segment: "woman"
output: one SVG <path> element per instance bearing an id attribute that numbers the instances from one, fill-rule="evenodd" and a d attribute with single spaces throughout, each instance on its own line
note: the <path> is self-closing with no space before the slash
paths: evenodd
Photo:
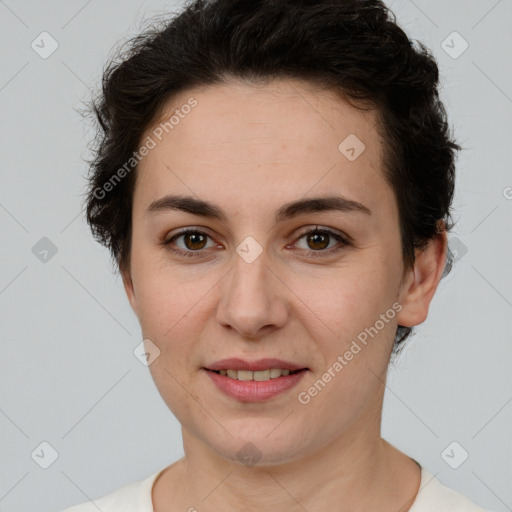
<path id="1" fill-rule="evenodd" d="M 109 248 L 122 276 L 127 296 L 141 325 L 146 360 L 160 395 L 181 424 L 185 456 L 168 467 L 95 501 L 72 507 L 67 511 L 167 511 L 334 510 L 397 512 L 483 511 L 466 497 L 442 485 L 425 468 L 379 436 L 387 368 L 415 326 L 424 322 L 440 279 L 450 267 L 447 246 L 457 145 L 450 136 L 444 108 L 438 97 L 438 67 L 426 48 L 413 45 L 380 1 L 215 0 L 193 2 L 178 16 L 134 39 L 127 53 L 111 63 L 104 75 L 103 90 L 94 107 L 101 128 L 87 196 L 87 217 L 96 238 Z"/>

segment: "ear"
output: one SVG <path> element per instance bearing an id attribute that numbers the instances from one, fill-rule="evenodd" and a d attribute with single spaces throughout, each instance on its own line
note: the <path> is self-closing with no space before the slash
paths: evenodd
<path id="1" fill-rule="evenodd" d="M 132 278 L 129 270 L 122 270 L 121 273 L 124 288 L 131 306 L 136 315 L 138 316 L 137 303 L 134 290 Z"/>
<path id="2" fill-rule="evenodd" d="M 406 327 L 411 327 L 423 323 L 427 318 L 430 304 L 443 273 L 446 261 L 447 246 L 448 247 L 446 230 L 442 227 L 434 238 L 430 240 L 428 246 L 416 253 L 414 267 L 410 272 L 405 281 L 399 295 L 399 302 L 403 308 L 397 316 L 397 320 L 398 324 Z"/>

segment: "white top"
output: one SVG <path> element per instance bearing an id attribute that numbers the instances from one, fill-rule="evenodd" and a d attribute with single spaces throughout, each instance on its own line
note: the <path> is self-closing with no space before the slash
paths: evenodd
<path id="1" fill-rule="evenodd" d="M 61 511 L 62 512 L 101 512 L 154 512 L 152 500 L 152 491 L 153 485 L 159 475 L 166 467 L 141 480 L 136 481 L 124 486 L 113 492 L 103 496 L 91 502 L 86 502 Z M 415 500 L 408 512 L 492 512 L 480 507 L 463 495 L 443 485 L 422 466 L 420 488 Z"/>

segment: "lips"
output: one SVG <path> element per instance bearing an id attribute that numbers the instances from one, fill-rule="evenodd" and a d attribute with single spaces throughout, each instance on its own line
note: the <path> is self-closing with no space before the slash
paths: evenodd
<path id="1" fill-rule="evenodd" d="M 281 369 L 287 369 L 291 371 L 306 369 L 308 368 L 285 360 L 274 358 L 265 358 L 252 361 L 247 361 L 240 358 L 226 358 L 228 359 L 223 359 L 210 364 L 204 367 L 207 370 L 218 371 L 224 369 L 256 371 L 260 371 L 274 368 Z"/>
<path id="2" fill-rule="evenodd" d="M 243 380 L 236 379 L 220 374 L 215 371 L 205 369 L 205 373 L 213 383 L 223 394 L 240 402 L 263 402 L 271 399 L 290 391 L 301 381 L 308 372 L 306 369 L 295 371 L 297 372 L 290 371 L 289 375 L 282 375 L 276 378 L 272 378 L 268 380 Z"/>

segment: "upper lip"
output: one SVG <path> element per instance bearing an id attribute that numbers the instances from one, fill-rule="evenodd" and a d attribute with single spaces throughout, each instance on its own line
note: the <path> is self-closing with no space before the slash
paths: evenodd
<path id="1" fill-rule="evenodd" d="M 207 369 L 217 371 L 223 369 L 243 370 L 252 371 L 258 371 L 275 368 L 276 369 L 288 369 L 291 371 L 303 369 L 308 369 L 303 366 L 275 358 L 265 358 L 252 361 L 247 361 L 240 358 L 227 358 L 215 362 L 204 367 Z"/>

